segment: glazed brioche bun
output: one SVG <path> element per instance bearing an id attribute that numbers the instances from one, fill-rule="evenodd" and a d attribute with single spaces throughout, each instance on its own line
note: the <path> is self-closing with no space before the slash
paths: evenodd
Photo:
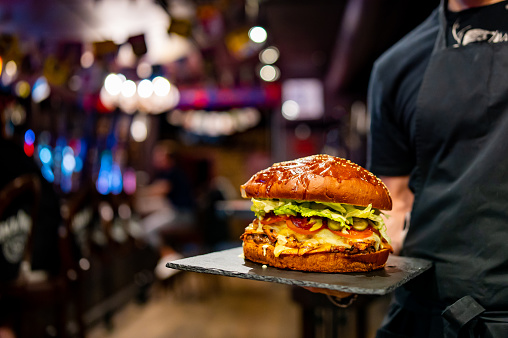
<path id="1" fill-rule="evenodd" d="M 339 273 L 354 272 L 365 272 L 379 269 L 384 267 L 388 258 L 390 251 L 389 249 L 385 249 L 372 253 L 363 253 L 351 255 L 340 253 L 315 253 L 304 255 L 281 255 L 275 258 L 273 246 L 263 246 L 251 241 L 246 241 L 243 245 L 244 257 L 254 262 L 267 265 L 278 268 L 311 272 Z"/>
<path id="2" fill-rule="evenodd" d="M 340 203 L 363 207 L 371 206 L 376 209 L 385 210 L 392 210 L 392 201 L 389 192 L 384 183 L 367 170 L 348 160 L 327 155 L 314 155 L 290 161 L 278 163 L 253 175 L 241 188 L 242 197 L 246 198 L 267 199 L 275 199 L 318 202 Z M 375 249 L 371 247 L 368 251 L 365 245 L 359 250 L 341 250 L 317 251 L 300 254 L 287 250 L 276 255 L 274 243 L 261 240 L 259 236 L 264 236 L 261 231 L 255 230 L 254 223 L 259 224 L 260 220 L 255 220 L 242 236 L 243 242 L 244 257 L 251 261 L 279 268 L 304 271 L 333 273 L 370 271 L 384 267 L 391 250 L 390 244 L 384 240 L 380 246 Z M 353 244 L 360 248 L 360 244 Z M 308 235 L 311 240 L 313 235 Z M 255 232 L 255 236 L 250 235 Z"/>
<path id="3" fill-rule="evenodd" d="M 241 193 L 243 198 L 287 199 L 305 201 L 344 203 L 360 206 L 367 206 L 371 204 L 373 208 L 384 210 L 391 210 L 392 202 L 389 192 L 383 182 L 370 172 L 362 167 L 346 159 L 325 155 L 314 155 L 290 161 L 277 163 L 253 175 L 241 188 Z"/>

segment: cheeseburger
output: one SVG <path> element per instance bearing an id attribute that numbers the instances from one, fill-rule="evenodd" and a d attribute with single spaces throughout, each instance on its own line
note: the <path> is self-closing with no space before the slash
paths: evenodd
<path id="1" fill-rule="evenodd" d="M 241 188 L 242 197 L 251 199 L 253 203 L 251 210 L 255 212 L 256 217 L 241 236 L 245 259 L 279 268 L 315 272 L 351 272 L 368 271 L 384 267 L 392 248 L 386 230 L 381 210 L 391 210 L 392 202 L 389 192 L 381 180 L 362 167 L 344 159 L 326 155 L 314 155 L 290 161 L 278 163 L 253 175 Z"/>

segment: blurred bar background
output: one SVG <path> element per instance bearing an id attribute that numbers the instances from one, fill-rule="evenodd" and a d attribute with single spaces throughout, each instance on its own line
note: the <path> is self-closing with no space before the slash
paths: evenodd
<path id="1" fill-rule="evenodd" d="M 242 245 L 239 237 L 252 218 L 249 202 L 240 200 L 239 187 L 253 174 L 275 162 L 321 153 L 344 157 L 365 166 L 369 119 L 365 94 L 374 59 L 430 14 L 439 1 L 355 0 L 0 0 L 0 115 L 3 141 L 0 150 L 1 201 L 0 210 L 0 243 L 5 259 L 1 261 L 0 322 L 18 337 L 372 337 L 386 310 L 387 297 L 362 297 L 349 309 L 336 308 L 326 297 L 287 286 L 171 271 L 156 273 L 159 259 L 165 256 L 145 237 L 146 218 L 155 211 L 166 210 L 162 217 L 172 219 L 175 208 L 166 209 L 165 200 L 144 194 L 158 176 L 155 147 L 169 140 L 174 158 L 189 185 L 184 188 L 194 201 L 192 221 L 162 233 L 162 240 L 178 258 Z M 25 187 L 17 204 L 13 202 L 20 187 Z M 36 209 L 37 215 L 17 211 Z M 59 215 L 49 217 L 55 205 Z M 23 173 L 28 175 L 9 187 Z M 24 255 L 34 254 L 40 262 Z"/>

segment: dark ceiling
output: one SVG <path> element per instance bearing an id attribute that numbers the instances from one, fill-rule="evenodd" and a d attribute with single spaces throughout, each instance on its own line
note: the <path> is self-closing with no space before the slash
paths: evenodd
<path id="1" fill-rule="evenodd" d="M 263 2 L 260 9 L 259 24 L 267 28 L 269 35 L 269 42 L 277 47 L 281 53 L 279 64 L 283 71 L 283 76 L 287 78 L 302 77 L 321 77 L 326 71 L 330 56 L 333 52 L 336 37 L 340 24 L 346 1 L 325 1 L 321 0 L 311 1 L 299 1 L 273 0 Z"/>
<path id="2" fill-rule="evenodd" d="M 327 93 L 355 93 L 361 95 L 365 92 L 372 64 L 378 56 L 410 30 L 423 21 L 440 2 L 436 0 L 429 1 L 385 0 L 339 0 L 335 1 L 319 0 L 310 1 L 300 0 L 267 0 L 261 2 L 259 18 L 260 24 L 265 25 L 270 35 L 270 42 L 279 48 L 281 55 L 279 65 L 283 78 L 308 77 L 317 77 L 323 79 Z"/>

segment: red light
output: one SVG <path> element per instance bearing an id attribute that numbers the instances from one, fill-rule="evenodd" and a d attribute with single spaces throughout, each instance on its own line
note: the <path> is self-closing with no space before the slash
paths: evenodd
<path id="1" fill-rule="evenodd" d="M 34 145 L 33 143 L 31 144 L 24 143 L 24 151 L 27 156 L 31 157 L 33 155 L 34 151 Z"/>

